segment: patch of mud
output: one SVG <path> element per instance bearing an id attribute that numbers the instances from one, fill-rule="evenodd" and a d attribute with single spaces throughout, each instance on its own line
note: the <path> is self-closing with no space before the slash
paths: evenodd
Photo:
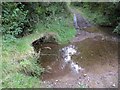
<path id="1" fill-rule="evenodd" d="M 107 40 L 107 41 L 115 41 L 115 42 L 120 42 L 120 40 L 117 35 L 112 35 L 112 33 L 110 35 L 102 31 L 106 31 L 103 28 L 101 29 L 98 28 L 98 27 L 90 27 L 90 30 L 91 30 L 91 28 L 92 28 L 92 30 L 95 30 L 96 32 L 93 32 L 92 31 L 90 32 L 90 31 L 86 31 L 89 30 L 89 28 L 86 29 L 83 29 L 83 30 L 79 30 L 79 34 L 73 40 L 71 40 L 71 43 L 73 43 L 73 42 L 80 42 L 86 39 L 88 39 L 88 38 L 93 38 L 94 40 L 97 40 L 98 38 L 102 40 Z M 107 28 L 109 33 L 110 28 Z M 98 30 L 96 31 L 96 30 Z M 97 32 L 97 31 L 99 31 Z M 101 31 L 100 31 L 101 30 Z M 99 33 L 98 33 L 99 32 Z"/>

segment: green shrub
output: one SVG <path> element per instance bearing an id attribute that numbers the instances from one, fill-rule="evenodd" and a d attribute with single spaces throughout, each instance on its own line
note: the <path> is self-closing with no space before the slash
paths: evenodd
<path id="1" fill-rule="evenodd" d="M 62 12 L 65 16 L 67 13 L 66 14 L 67 10 L 67 4 L 64 2 L 57 3 L 55 2 L 50 3 L 48 2 L 36 2 L 38 3 L 32 2 L 20 2 L 22 3 L 15 2 L 9 3 L 11 2 L 4 2 L 6 3 L 2 3 L 2 29 L 0 29 L 5 37 L 6 40 L 11 37 L 11 38 L 16 37 L 20 37 L 33 32 L 34 31 L 36 30 L 34 29 L 35 30 L 31 29 L 37 24 L 35 23 L 41 22 L 41 24 L 43 20 L 47 20 L 47 21 L 44 22 L 47 22 L 48 21 L 48 17 L 49 18 L 54 18 L 54 16 L 58 14 L 62 14 Z"/>
<path id="2" fill-rule="evenodd" d="M 22 35 L 21 34 L 26 32 L 30 30 L 26 28 L 30 27 L 29 24 L 29 20 L 28 22 L 27 15 L 28 11 L 27 10 L 23 10 L 24 6 L 25 5 L 21 5 L 19 8 L 18 5 L 22 3 L 10 3 L 6 2 L 8 3 L 2 3 L 2 28 L 3 26 L 2 31 L 3 35 L 7 35 L 5 36 L 9 35 L 8 38 L 10 35 L 13 36 L 17 37 L 18 35 Z"/>

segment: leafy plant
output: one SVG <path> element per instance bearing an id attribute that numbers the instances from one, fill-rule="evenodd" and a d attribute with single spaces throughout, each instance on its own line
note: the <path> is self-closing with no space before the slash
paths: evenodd
<path id="1" fill-rule="evenodd" d="M 18 5 L 22 3 L 2 3 L 2 27 L 3 27 L 2 31 L 3 35 L 4 35 L 8 36 L 7 35 L 11 36 L 9 35 L 13 36 L 17 37 L 17 36 L 22 34 L 24 32 L 25 33 L 26 29 L 27 31 L 26 25 L 28 25 L 29 21 L 28 22 L 27 15 L 28 11 L 27 10 L 23 10 L 24 6 L 25 5 L 21 5 L 19 8 Z"/>

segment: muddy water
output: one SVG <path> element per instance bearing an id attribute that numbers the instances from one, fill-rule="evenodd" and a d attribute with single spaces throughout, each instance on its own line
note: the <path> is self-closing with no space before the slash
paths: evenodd
<path id="1" fill-rule="evenodd" d="M 97 74 L 105 73 L 107 69 L 108 71 L 110 70 L 114 67 L 116 67 L 116 71 L 117 69 L 116 65 L 117 63 L 117 43 L 111 41 L 101 40 L 98 38 L 96 37 L 92 39 L 87 39 L 83 41 L 80 43 L 76 43 L 74 44 L 78 47 L 78 51 L 80 51 L 80 55 L 79 56 L 77 55 L 78 56 L 73 56 L 75 62 L 76 61 L 78 64 L 79 62 L 79 65 L 85 68 L 86 72 L 91 72 Z"/>
<path id="2" fill-rule="evenodd" d="M 49 46 L 51 49 L 52 50 L 48 49 L 43 49 L 43 51 L 41 51 L 40 60 L 41 64 L 45 69 L 45 71 L 42 77 L 42 80 L 50 80 L 58 77 L 67 75 L 68 74 L 72 75 L 73 71 L 75 71 L 75 73 L 78 73 L 78 70 L 81 69 L 74 61 L 73 63 L 72 57 L 73 55 L 77 53 L 77 52 L 74 45 L 64 46 L 65 47 L 61 46 L 60 46 L 52 44 L 48 44 L 41 46 L 44 48 Z"/>
<path id="3" fill-rule="evenodd" d="M 105 87 L 112 87 L 113 83 L 114 84 L 116 88 L 118 83 L 117 81 L 118 79 L 118 51 L 117 38 L 110 35 L 105 34 L 100 32 L 97 32 L 81 31 L 80 35 L 79 35 L 72 40 L 70 45 L 61 45 L 63 46 L 52 44 L 47 44 L 43 45 L 43 47 L 40 58 L 41 64 L 45 69 L 45 71 L 42 76 L 42 80 L 45 81 L 57 81 L 55 80 L 65 81 L 65 79 L 70 83 L 75 80 L 77 80 L 77 82 L 80 82 L 87 85 L 92 88 Z M 70 82 L 68 81 L 71 79 L 72 79 Z M 50 49 L 48 48 L 45 47 L 50 47 Z M 64 84 L 63 86 L 60 87 L 64 87 Z"/>

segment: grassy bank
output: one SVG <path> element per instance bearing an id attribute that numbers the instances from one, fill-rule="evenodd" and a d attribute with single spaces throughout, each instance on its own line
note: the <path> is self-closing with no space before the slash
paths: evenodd
<path id="1" fill-rule="evenodd" d="M 46 32 L 53 32 L 57 34 L 57 37 L 59 41 L 59 43 L 63 44 L 64 43 L 68 43 L 70 39 L 72 39 L 75 35 L 75 30 L 73 26 L 73 22 L 71 17 L 63 17 L 57 16 L 56 18 L 52 19 L 48 19 L 46 23 L 42 22 L 40 22 L 36 25 L 36 29 L 32 34 L 25 36 L 21 38 L 18 38 L 10 42 L 8 41 L 3 41 L 2 50 L 2 83 L 1 81 L 3 89 L 4 88 L 40 88 L 40 82 L 41 82 L 40 78 L 41 74 L 44 70 L 37 62 L 37 59 L 35 55 L 34 54 L 33 48 L 31 47 L 31 43 L 35 40 L 41 37 Z"/>
<path id="2" fill-rule="evenodd" d="M 49 32 L 53 32 L 57 34 L 58 35 L 57 39 L 58 37 L 59 43 L 63 43 L 61 44 L 69 42 L 69 40 L 70 40 L 74 37 L 76 32 L 75 31 L 74 27 L 73 26 L 73 21 L 71 16 L 71 18 L 67 17 L 63 17 L 62 14 L 60 17 L 56 17 L 53 19 L 49 18 L 51 19 L 48 18 L 48 19 L 49 20 L 44 23 L 40 23 L 42 22 L 38 23 L 36 32 L 41 33 Z"/>

